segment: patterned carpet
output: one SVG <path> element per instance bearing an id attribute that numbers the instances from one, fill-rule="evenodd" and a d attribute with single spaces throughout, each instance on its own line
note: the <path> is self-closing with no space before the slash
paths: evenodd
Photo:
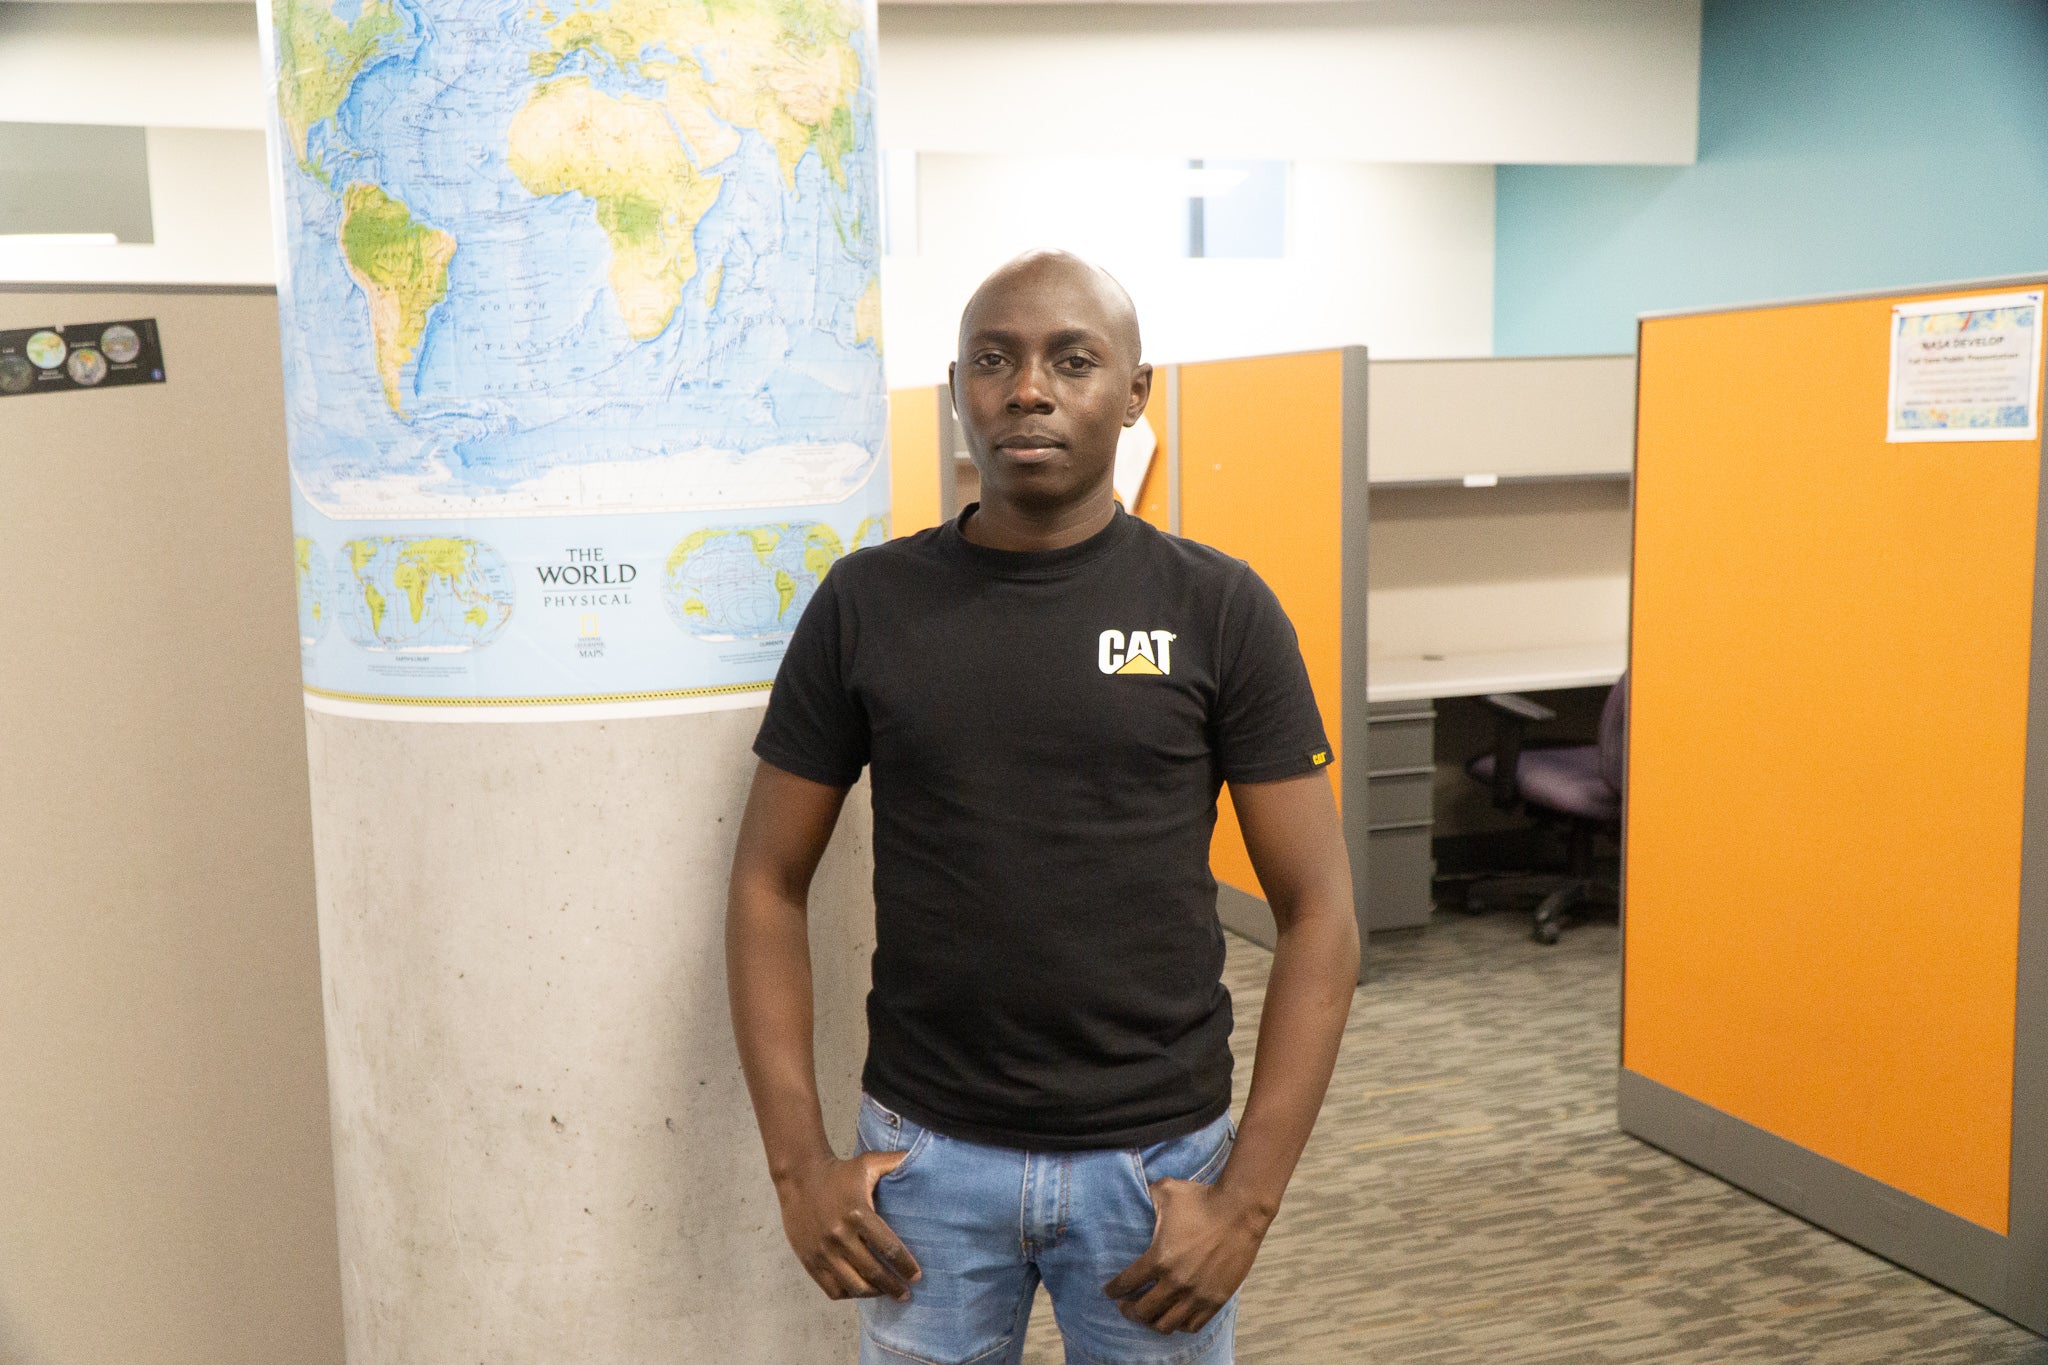
<path id="1" fill-rule="evenodd" d="M 1370 984 L 1361 989 L 1328 1103 L 1283 1209 L 1244 1291 L 1237 1359 L 1250 1365 L 1676 1362 L 1931 1362 L 2048 1364 L 2048 1343 L 1988 1311 L 1851 1246 L 1617 1131 L 1613 1120 L 1618 1018 L 1618 931 L 1611 922 L 1574 927 L 1554 949 L 1529 941 L 1526 914 L 1440 912 L 1428 929 L 1373 941 Z M 1237 1003 L 1240 1112 L 1270 954 L 1233 937 L 1226 978 Z M 1062 1357 L 1048 1302 L 1040 1295 L 1026 1365 L 1055 1365 Z"/>

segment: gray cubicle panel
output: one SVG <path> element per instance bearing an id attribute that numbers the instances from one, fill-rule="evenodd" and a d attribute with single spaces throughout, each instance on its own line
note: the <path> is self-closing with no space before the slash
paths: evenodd
<path id="1" fill-rule="evenodd" d="M 5 780 L 0 787 L 0 1082 L 11 1110 L 0 1141 L 0 1339 L 0 1357 L 212 1365 L 233 1361 L 340 1362 L 340 1296 L 276 301 L 271 289 L 0 285 L 0 332 L 153 318 L 162 342 L 164 382 L 0 395 L 0 728 Z"/>

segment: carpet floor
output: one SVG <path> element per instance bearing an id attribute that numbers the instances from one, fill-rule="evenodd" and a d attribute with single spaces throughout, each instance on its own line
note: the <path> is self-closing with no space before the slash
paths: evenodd
<path id="1" fill-rule="evenodd" d="M 1427 929 L 1375 940 L 1328 1101 L 1280 1216 L 1242 1293 L 1237 1359 L 1247 1365 L 1469 1365 L 1603 1365 L 1607 1362 L 1952 1362 L 1956 1365 L 2048 1365 L 2048 1343 L 2012 1323 L 1619 1132 L 1615 1123 L 1620 935 L 1611 922 L 1576 926 L 1552 949 L 1530 941 L 1527 914 L 1439 912 Z M 1271 954 L 1232 935 L 1226 979 L 1235 999 L 1240 1114 Z M 1025 1365 L 1054 1365 L 1063 1357 L 1049 1302 L 1040 1291 Z"/>

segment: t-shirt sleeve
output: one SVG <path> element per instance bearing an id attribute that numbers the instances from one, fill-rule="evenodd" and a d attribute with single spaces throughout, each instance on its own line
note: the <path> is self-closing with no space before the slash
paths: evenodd
<path id="1" fill-rule="evenodd" d="M 1278 780 L 1314 771 L 1330 762 L 1331 752 L 1294 629 L 1272 590 L 1247 567 L 1226 601 L 1220 636 L 1218 694 L 1213 740 L 1222 777 L 1232 784 Z"/>
<path id="2" fill-rule="evenodd" d="M 767 710 L 752 749 L 763 761 L 797 776 L 839 788 L 853 785 L 868 760 L 868 729 L 864 711 L 845 685 L 843 609 L 830 576 L 805 608 L 774 681 Z"/>

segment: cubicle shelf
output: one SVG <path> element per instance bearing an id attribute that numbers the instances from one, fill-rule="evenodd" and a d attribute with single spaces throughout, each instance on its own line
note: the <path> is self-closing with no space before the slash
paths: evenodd
<path id="1" fill-rule="evenodd" d="M 1632 472 L 1624 470 L 1595 471 L 1529 474 L 1472 475 L 1450 478 L 1368 478 L 1369 486 L 1374 489 L 1483 489 L 1511 486 L 1610 482 L 1625 484 L 1632 482 Z"/>
<path id="2" fill-rule="evenodd" d="M 1490 476 L 1491 482 L 1467 482 L 1471 476 L 1448 478 L 1368 478 L 1368 486 L 1374 489 L 1480 489 L 1509 486 L 1611 482 L 1627 484 L 1632 481 L 1632 473 L 1626 469 L 1533 474 L 1505 474 Z M 964 452 L 955 452 L 953 458 L 957 465 L 972 465 L 972 457 Z"/>
<path id="3" fill-rule="evenodd" d="M 1604 477 L 1633 468 L 1636 358 L 1627 355 L 1381 360 L 1373 361 L 1369 443 L 1373 486 L 1415 483 L 1456 487 L 1469 475 L 1497 476 L 1501 482 Z"/>

